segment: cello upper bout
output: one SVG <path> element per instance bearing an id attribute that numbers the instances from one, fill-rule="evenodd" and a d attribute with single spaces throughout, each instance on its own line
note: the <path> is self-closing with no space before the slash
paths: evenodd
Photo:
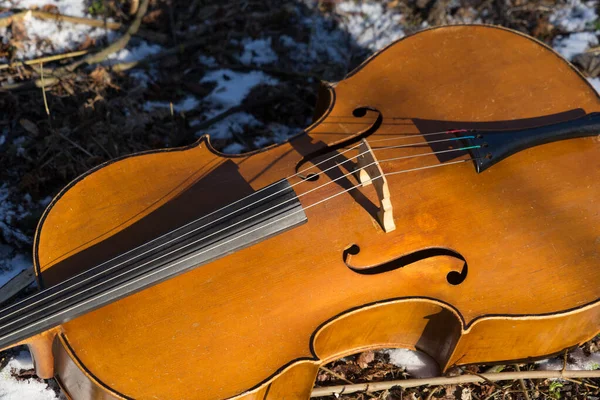
<path id="1" fill-rule="evenodd" d="M 383 114 L 384 124 L 376 134 L 391 134 L 400 130 L 402 122 L 415 118 L 443 121 L 468 121 L 472 122 L 501 121 L 540 117 L 580 108 L 588 112 L 600 111 L 600 101 L 597 93 L 585 78 L 568 62 L 546 45 L 530 37 L 509 29 L 495 26 L 466 26 L 435 27 L 404 38 L 372 56 L 343 80 L 333 85 L 324 85 L 321 91 L 323 97 L 322 104 L 332 102 L 331 108 L 319 107 L 320 124 L 309 131 L 310 137 L 327 142 L 355 131 L 357 122 L 351 112 L 360 107 L 372 107 Z"/>
<path id="2" fill-rule="evenodd" d="M 75 179 L 53 199 L 41 218 L 34 240 L 34 261 L 37 273 L 42 272 L 68 257 L 89 247 L 126 228 L 177 196 L 196 181 L 216 167 L 223 160 L 207 147 L 208 141 L 204 138 L 188 148 L 153 151 L 128 156 L 107 162 Z"/>

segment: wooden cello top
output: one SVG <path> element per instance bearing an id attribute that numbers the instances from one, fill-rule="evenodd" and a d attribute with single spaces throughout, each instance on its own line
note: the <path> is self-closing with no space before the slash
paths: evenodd
<path id="1" fill-rule="evenodd" d="M 595 335 L 599 331 L 600 243 L 598 200 L 600 196 L 600 145 L 597 138 L 589 137 L 547 144 L 520 152 L 478 175 L 471 162 L 387 177 L 397 229 L 386 234 L 376 221 L 377 195 L 368 188 L 347 192 L 321 206 L 306 209 L 308 223 L 63 324 L 60 339 L 72 358 L 85 367 L 86 377 L 102 384 L 98 392 L 140 398 L 227 398 L 242 394 L 264 399 L 268 385 L 272 398 L 284 387 L 278 379 L 285 370 L 286 385 L 293 388 L 323 362 L 368 348 L 400 346 L 428 351 L 444 368 L 454 364 L 502 361 L 551 354 Z M 124 158 L 80 178 L 56 198 L 42 220 L 35 241 L 36 268 L 48 287 L 138 241 L 150 240 L 156 232 L 239 197 L 247 189 L 256 190 L 295 173 L 297 164 L 307 155 L 368 129 L 382 116 L 380 127 L 366 139 L 375 149 L 377 141 L 401 134 L 425 134 L 424 129 L 528 127 L 540 123 L 539 116 L 557 121 L 600 110 L 597 94 L 569 64 L 539 42 L 505 29 L 481 26 L 459 26 L 428 30 L 402 40 L 373 57 L 344 80 L 328 87 L 329 105 L 306 133 L 284 144 L 247 155 L 227 158 L 211 149 L 206 137 L 189 148 Z M 401 267 L 374 274 L 357 273 L 423 249 L 451 249 L 469 263 L 465 279 L 458 286 L 448 282 L 447 273 L 464 269 L 464 260 L 437 252 Z M 301 197 L 301 203 L 306 207 L 347 187 L 352 177 Z M 409 158 L 381 164 L 384 174 L 423 167 L 423 158 Z M 379 151 L 379 160 L 422 153 L 424 146 Z M 336 178 L 334 172 L 298 186 L 297 194 Z M 359 107 L 373 108 L 360 118 L 352 114 Z M 348 257 L 346 251 L 354 245 L 361 249 Z M 82 398 L 92 393 L 83 387 Z"/>

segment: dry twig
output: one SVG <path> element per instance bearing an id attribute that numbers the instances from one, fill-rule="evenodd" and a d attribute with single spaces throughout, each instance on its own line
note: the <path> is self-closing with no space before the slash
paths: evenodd
<path id="1" fill-rule="evenodd" d="M 531 400 L 529 394 L 528 395 L 528 390 L 523 379 L 521 378 L 519 378 L 519 384 L 526 399 L 527 400 Z M 520 368 L 518 364 L 515 364 L 515 368 L 517 372 L 521 372 Z"/>
<path id="2" fill-rule="evenodd" d="M 395 387 L 407 388 L 431 385 L 455 385 L 487 381 L 511 381 L 521 379 L 543 379 L 576 378 L 600 378 L 600 370 L 588 371 L 574 370 L 576 371 L 535 371 L 507 372 L 487 374 L 481 374 L 481 376 L 469 375 L 462 375 L 454 377 L 440 377 L 421 379 L 411 379 L 361 384 L 345 385 L 314 388 L 310 397 L 330 396 L 343 393 L 346 394 L 360 392 L 374 392 L 381 391 Z"/>
<path id="3" fill-rule="evenodd" d="M 93 27 L 102 28 L 113 30 L 122 30 L 126 25 L 119 22 L 110 22 L 91 18 L 81 17 L 77 17 L 55 13 L 37 10 L 24 10 L 12 15 L 9 15 L 0 19 L 0 27 L 7 27 L 14 21 L 22 19 L 29 13 L 32 16 L 38 19 L 47 20 L 52 20 L 60 22 L 66 22 L 76 24 L 81 24 Z M 167 35 L 152 31 L 140 29 L 135 34 L 135 35 L 148 40 L 164 44 L 168 41 Z M 135 12 L 139 11 L 139 7 L 137 7 Z"/>
<path id="4" fill-rule="evenodd" d="M 59 54 L 48 56 L 30 60 L 22 61 L 15 62 L 7 64 L 0 64 L 0 70 L 26 65 L 33 65 L 56 61 L 65 59 L 69 58 L 73 58 L 85 55 L 90 51 L 86 50 L 80 50 L 82 51 L 77 51 Z"/>
<path id="5" fill-rule="evenodd" d="M 110 55 L 119 51 L 126 47 L 131 38 L 139 29 L 143 18 L 147 11 L 149 3 L 149 0 L 142 0 L 139 8 L 134 20 L 124 34 L 114 42 L 99 52 L 87 56 L 81 60 L 74 62 L 65 68 L 65 70 L 70 72 L 82 65 L 87 64 L 89 65 L 98 63 L 103 61 Z"/>

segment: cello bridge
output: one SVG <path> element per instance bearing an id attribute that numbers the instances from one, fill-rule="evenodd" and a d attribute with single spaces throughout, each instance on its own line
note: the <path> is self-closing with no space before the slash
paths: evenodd
<path id="1" fill-rule="evenodd" d="M 356 172 L 357 178 L 363 187 L 372 184 L 376 191 L 379 201 L 379 210 L 377 213 L 377 217 L 381 226 L 386 233 L 396 229 L 393 217 L 393 209 L 390 197 L 390 193 L 387 181 L 379 163 L 376 158 L 372 149 L 366 140 L 367 139 L 363 139 L 359 147 L 359 155 L 357 161 L 357 165 Z"/>

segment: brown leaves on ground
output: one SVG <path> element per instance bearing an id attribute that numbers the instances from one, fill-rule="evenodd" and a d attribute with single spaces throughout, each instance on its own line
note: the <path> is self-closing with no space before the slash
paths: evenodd
<path id="1" fill-rule="evenodd" d="M 317 398 L 321 400 L 365 400 L 369 399 L 388 400 L 432 400 L 527 400 L 519 381 L 497 382 L 484 382 L 460 385 L 426 386 L 404 389 L 398 387 L 373 393 L 362 392 Z M 401 381 L 411 377 L 404 368 L 390 364 L 388 354 L 375 351 L 369 351 L 340 359 L 326 365 L 318 371 L 316 387 L 388 381 Z M 600 395 L 599 380 L 585 380 L 580 383 L 545 379 L 524 381 L 529 400 L 565 399 L 590 400 Z M 490 366 L 482 365 L 471 365 L 459 368 L 453 368 L 444 375 L 449 376 L 488 373 L 503 371 L 516 371 L 517 365 Z M 582 346 L 583 352 L 596 351 L 600 342 L 600 335 Z M 522 364 L 520 370 L 535 370 L 535 364 Z"/>
<path id="2" fill-rule="evenodd" d="M 386 380 L 404 379 L 408 376 L 404 368 L 398 367 L 389 362 L 389 356 L 383 353 L 371 351 L 367 351 L 356 355 L 343 358 L 326 365 L 318 371 L 317 380 L 317 386 L 327 386 L 345 384 L 349 381 L 353 383 L 362 383 Z"/>

